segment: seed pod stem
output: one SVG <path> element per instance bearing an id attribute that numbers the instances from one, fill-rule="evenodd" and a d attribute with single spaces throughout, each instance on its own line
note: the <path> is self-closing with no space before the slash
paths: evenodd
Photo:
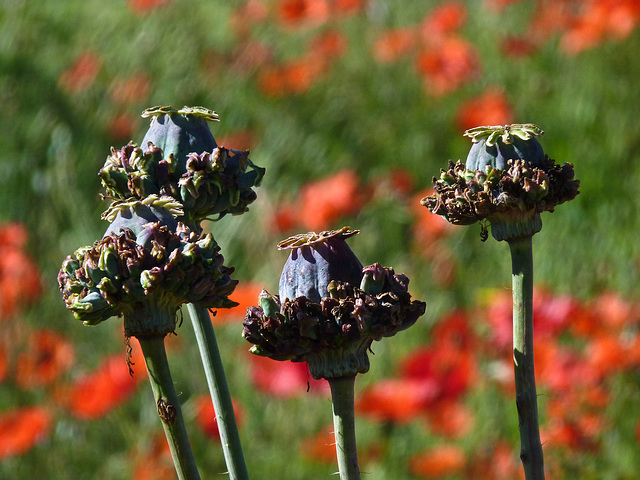
<path id="1" fill-rule="evenodd" d="M 527 236 L 508 241 L 511 253 L 512 263 L 513 325 L 513 352 L 517 407 L 521 442 L 521 450 L 520 457 L 524 468 L 526 480 L 545 480 L 542 446 L 540 440 L 534 364 L 533 337 L 533 273 L 532 250 L 532 236 Z"/>
<path id="2" fill-rule="evenodd" d="M 334 430 L 337 458 L 340 476 L 340 480 L 360 480 L 360 473 L 356 443 L 354 404 L 354 389 L 356 375 L 343 377 L 331 378 L 328 379 L 332 396 Z"/>
<path id="3" fill-rule="evenodd" d="M 178 397 L 175 390 L 168 363 L 164 343 L 164 337 L 160 336 L 138 338 L 141 346 L 147 368 L 149 378 L 157 408 L 165 433 L 168 442 L 179 480 L 201 480 L 187 434 Z"/>
<path id="4" fill-rule="evenodd" d="M 191 318 L 203 365 L 217 421 L 221 442 L 230 480 L 248 480 L 248 474 L 245 463 L 232 402 L 221 357 L 212 323 L 207 309 L 193 304 L 188 304 L 187 308 Z"/>

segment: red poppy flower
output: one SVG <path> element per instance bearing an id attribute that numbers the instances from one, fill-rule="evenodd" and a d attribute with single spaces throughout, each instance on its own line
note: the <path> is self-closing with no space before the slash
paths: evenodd
<path id="1" fill-rule="evenodd" d="M 355 409 L 358 414 L 382 422 L 392 422 L 398 424 L 408 424 L 424 413 L 435 400 L 439 393 L 439 386 L 434 382 L 402 378 L 380 380 L 366 388 L 355 398 Z"/>
<path id="2" fill-rule="evenodd" d="M 421 478 L 434 479 L 443 479 L 458 474 L 464 469 L 466 462 L 466 456 L 464 452 L 460 447 L 453 445 L 441 445 L 433 447 L 411 457 L 409 465 L 409 469 L 413 475 Z"/>
<path id="3" fill-rule="evenodd" d="M 158 8 L 169 4 L 169 0 L 126 0 L 129 7 L 134 13 L 143 14 L 149 12 Z"/>
<path id="4" fill-rule="evenodd" d="M 270 220 L 266 226 L 268 229 L 275 233 L 281 234 L 293 230 L 299 226 L 299 218 L 298 207 L 293 203 L 283 203 L 278 205 Z"/>
<path id="5" fill-rule="evenodd" d="M 420 28 L 424 42 L 428 44 L 432 44 L 440 41 L 449 35 L 459 30 L 465 24 L 467 17 L 467 7 L 463 2 L 450 0 L 441 3 L 428 13 L 422 22 Z"/>
<path id="6" fill-rule="evenodd" d="M 336 462 L 336 452 L 334 428 L 333 424 L 331 424 L 326 426 L 316 434 L 310 437 L 303 439 L 300 446 L 300 453 L 305 458 L 322 463 L 332 464 Z"/>
<path id="7" fill-rule="evenodd" d="M 104 359 L 95 371 L 77 379 L 71 386 L 63 388 L 58 394 L 61 403 L 74 415 L 79 419 L 88 420 L 98 419 L 106 415 L 119 406 L 126 402 L 137 390 L 138 385 L 145 379 L 144 361 L 138 345 L 134 350 L 133 362 L 135 371 L 134 376 L 130 375 L 128 366 L 122 355 L 118 354 L 109 356 Z"/>
<path id="8" fill-rule="evenodd" d="M 39 272 L 34 262 L 24 253 L 23 249 L 27 239 L 27 232 L 23 225 L 16 223 L 0 224 L 0 321 L 7 319 L 15 315 L 20 305 L 33 301 L 40 296 L 42 290 Z"/>
<path id="9" fill-rule="evenodd" d="M 266 357 L 262 357 L 254 355 L 250 355 L 249 359 L 250 363 L 251 377 L 252 382 L 256 388 L 272 396 L 284 398 L 297 396 L 305 393 L 309 390 L 321 392 L 329 393 L 328 384 L 325 380 L 316 380 L 311 377 L 306 363 L 276 361 Z"/>
<path id="10" fill-rule="evenodd" d="M 7 354 L 3 346 L 3 345 L 0 344 L 0 383 L 6 378 L 8 369 L 8 361 Z"/>
<path id="11" fill-rule="evenodd" d="M 477 368 L 473 352 L 454 348 L 448 345 L 420 347 L 416 349 L 403 359 L 400 366 L 401 377 L 427 383 L 437 390 L 433 401 L 452 401 L 457 399 L 468 390 L 477 377 Z"/>
<path id="12" fill-rule="evenodd" d="M 363 205 L 364 199 L 359 184 L 358 176 L 354 170 L 342 170 L 332 176 L 304 185 L 300 193 L 300 214 L 301 221 L 309 230 L 317 232 L 330 229 L 339 218 L 357 213 Z"/>
<path id="13" fill-rule="evenodd" d="M 255 304 L 258 297 L 263 288 L 261 285 L 251 282 L 240 282 L 229 298 L 240 304 L 234 308 L 214 310 L 211 314 L 211 319 L 214 325 L 222 325 L 237 322 L 241 322 L 245 316 L 247 308 Z"/>
<path id="14" fill-rule="evenodd" d="M 547 290 L 539 286 L 534 288 L 533 307 L 533 315 L 536 338 L 543 339 L 551 339 L 566 330 L 582 309 L 580 303 L 575 299 L 567 295 L 553 295 Z M 509 351 L 512 347 L 512 338 L 513 334 L 512 319 L 513 312 L 512 297 L 509 291 L 490 291 L 486 313 L 486 318 L 492 330 L 492 346 L 503 351 Z"/>
<path id="15" fill-rule="evenodd" d="M 366 0 L 332 0 L 331 10 L 333 13 L 346 14 L 354 14 L 359 12 L 363 10 L 366 4 Z"/>
<path id="16" fill-rule="evenodd" d="M 211 439 L 216 441 L 220 441 L 220 437 L 216 414 L 212 402 L 211 397 L 207 394 L 203 394 L 195 398 L 196 419 L 198 424 L 206 436 Z M 238 427 L 241 428 L 244 422 L 245 412 L 234 400 L 233 403 L 234 413 Z"/>
<path id="17" fill-rule="evenodd" d="M 137 119 L 129 113 L 117 114 L 109 123 L 108 130 L 109 135 L 115 140 L 125 141 L 132 138 L 136 127 Z"/>
<path id="18" fill-rule="evenodd" d="M 346 36 L 342 33 L 335 30 L 325 31 L 312 38 L 309 45 L 309 54 L 319 61 L 327 62 L 340 57 L 347 51 L 348 43 Z"/>
<path id="19" fill-rule="evenodd" d="M 471 128 L 482 125 L 505 125 L 513 123 L 514 119 L 514 114 L 505 94 L 500 89 L 493 87 L 488 87 L 481 95 L 462 104 L 458 110 L 456 121 L 457 127 L 463 132 Z"/>
<path id="20" fill-rule="evenodd" d="M 244 39 L 249 33 L 254 25 L 261 23 L 268 19 L 269 15 L 269 6 L 264 0 L 249 0 L 244 2 L 231 14 L 229 22 L 237 37 Z"/>
<path id="21" fill-rule="evenodd" d="M 24 389 L 41 387 L 52 383 L 72 366 L 75 354 L 73 344 L 62 335 L 54 331 L 44 329 L 31 332 L 25 351 L 18 356 L 15 372 L 15 380 L 17 385 Z"/>
<path id="22" fill-rule="evenodd" d="M 318 25 L 323 23 L 329 18 L 330 12 L 330 7 L 327 0 L 280 0 L 278 7 L 278 15 L 280 19 L 285 25 L 297 27 L 303 25 Z"/>
<path id="23" fill-rule="evenodd" d="M 63 72 L 59 78 L 59 85 L 61 89 L 69 93 L 79 93 L 89 88 L 95 81 L 100 71 L 102 64 L 98 54 L 92 51 L 87 51 L 80 55 L 71 67 Z"/>
<path id="24" fill-rule="evenodd" d="M 250 150 L 257 141 L 253 132 L 249 130 L 242 130 L 236 132 L 230 133 L 223 136 L 216 137 L 216 141 L 219 146 L 223 146 L 227 148 L 232 148 L 238 150 Z"/>
<path id="25" fill-rule="evenodd" d="M 285 64 L 267 67 L 259 72 L 258 79 L 258 85 L 264 94 L 273 97 L 281 97 L 287 95 L 305 93 L 320 77 L 325 67 L 322 62 L 318 62 L 310 56 L 293 60 Z"/>
<path id="26" fill-rule="evenodd" d="M 49 435 L 53 425 L 53 420 L 48 410 L 42 407 L 36 406 L 28 406 L 0 413 L 0 459 L 18 455 L 24 454 Z"/>
<path id="27" fill-rule="evenodd" d="M 412 52 L 417 43 L 417 33 L 415 27 L 407 27 L 403 28 L 390 29 L 383 32 L 375 41 L 373 47 L 373 55 L 376 60 L 381 63 L 389 63 L 394 62 Z"/>
<path id="28" fill-rule="evenodd" d="M 447 401 L 438 402 L 430 406 L 425 412 L 431 431 L 438 435 L 449 438 L 460 438 L 467 434 L 472 430 L 474 423 L 474 415 L 472 411 L 459 402 L 446 400 Z"/>
<path id="29" fill-rule="evenodd" d="M 424 47 L 417 57 L 416 64 L 419 73 L 424 76 L 425 87 L 428 94 L 434 97 L 439 97 L 454 92 L 464 84 L 476 78 L 480 71 L 480 62 L 477 52 L 471 43 L 459 37 L 450 36 L 435 44 Z"/>

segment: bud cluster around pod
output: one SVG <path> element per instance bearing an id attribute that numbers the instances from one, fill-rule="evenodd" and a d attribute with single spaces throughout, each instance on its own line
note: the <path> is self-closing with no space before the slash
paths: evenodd
<path id="1" fill-rule="evenodd" d="M 263 290 L 259 298 L 260 305 L 249 308 L 245 317 L 243 335 L 253 346 L 252 353 L 278 360 L 307 361 L 313 378 L 336 378 L 369 371 L 368 351 L 373 341 L 392 336 L 414 324 L 425 311 L 426 303 L 410 299 L 407 276 L 395 274 L 393 270 L 376 264 L 364 268 L 352 262 L 353 273 L 339 272 L 343 275 L 360 278 L 357 285 L 342 280 L 332 279 L 324 284 L 310 274 L 296 275 L 290 272 L 304 272 L 307 265 L 314 265 L 321 276 L 330 268 L 322 263 L 342 263 L 353 254 L 343 240 L 355 233 L 346 227 L 341 230 L 295 236 L 280 243 L 293 250 L 281 275 L 286 283 L 299 282 L 307 285 L 281 285 L 280 296 L 274 296 Z M 305 290 L 314 293 L 319 292 L 322 298 L 315 300 L 305 295 L 283 297 L 283 292 Z M 335 254 L 327 256 L 317 255 L 317 251 L 328 252 L 327 242 L 332 242 L 331 249 Z"/>
<path id="2" fill-rule="evenodd" d="M 108 231 L 104 237 L 90 246 L 80 248 L 66 258 L 58 275 L 58 282 L 67 308 L 72 311 L 75 317 L 88 325 L 97 324 L 115 315 L 125 317 L 125 335 L 132 336 L 164 335 L 175 330 L 175 313 L 182 303 L 193 303 L 208 307 L 228 308 L 237 304 L 227 298 L 238 283 L 230 278 L 233 269 L 224 266 L 220 249 L 211 234 L 199 235 L 180 222 L 173 228 L 159 221 L 139 225 L 136 215 L 126 215 L 132 220 L 124 221 L 119 217 L 122 227 L 118 233 Z M 125 226 L 130 224 L 137 232 Z"/>
<path id="3" fill-rule="evenodd" d="M 441 215 L 453 224 L 467 225 L 486 219 L 491 223 L 493 236 L 499 241 L 521 236 L 532 235 L 541 229 L 540 212 L 555 210 L 556 206 L 572 199 L 578 194 L 579 181 L 575 180 L 573 166 L 569 163 L 560 165 L 545 155 L 535 137 L 544 133 L 537 126 L 529 124 L 509 126 L 480 127 L 465 132 L 474 142 L 466 163 L 449 161 L 447 170 L 442 169 L 440 177 L 433 179 L 435 193 L 422 199 L 420 203 L 435 214 Z"/>
<path id="4" fill-rule="evenodd" d="M 183 221 L 193 226 L 199 224 L 203 219 L 215 216 L 219 218 L 227 214 L 243 214 L 257 197 L 252 188 L 259 185 L 265 173 L 264 169 L 253 164 L 248 157 L 249 151 L 240 151 L 218 146 L 206 122 L 218 119 L 216 113 L 201 107 L 186 107 L 177 110 L 170 107 L 155 107 L 144 111 L 142 116 L 151 118 L 151 125 L 140 146 L 132 142 L 121 148 L 112 150 L 99 174 L 107 193 L 107 197 L 117 202 L 133 199 L 142 199 L 150 195 L 167 196 L 179 201 L 183 206 Z"/>

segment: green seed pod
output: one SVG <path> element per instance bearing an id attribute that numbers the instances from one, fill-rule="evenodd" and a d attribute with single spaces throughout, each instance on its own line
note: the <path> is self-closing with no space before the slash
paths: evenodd
<path id="1" fill-rule="evenodd" d="M 293 299 L 300 296 L 305 296 L 315 302 L 319 302 L 327 293 L 327 289 L 331 281 L 341 281 L 348 282 L 354 285 L 359 285 L 362 277 L 362 265 L 353 252 L 346 243 L 346 239 L 358 233 L 358 230 L 351 231 L 348 226 L 338 230 L 321 232 L 319 234 L 312 232 L 291 237 L 277 244 L 279 249 L 292 249 L 289 257 L 283 269 L 279 285 L 279 295 L 281 299 Z"/>
<path id="2" fill-rule="evenodd" d="M 508 160 L 522 159 L 533 165 L 539 165 L 545 155 L 542 147 L 535 137 L 541 136 L 544 132 L 534 124 L 512 124 L 514 125 L 478 127 L 466 131 L 465 136 L 471 137 L 473 144 L 466 161 L 466 170 L 477 171 L 483 171 L 487 168 L 496 168 L 501 171 L 508 167 Z"/>
<path id="3" fill-rule="evenodd" d="M 542 228 L 540 214 L 545 211 L 553 211 L 557 205 L 573 199 L 578 193 L 579 181 L 574 179 L 573 164 L 558 165 L 544 153 L 535 137 L 542 135 L 542 129 L 529 123 L 494 127 L 480 127 L 466 131 L 465 135 L 471 137 L 474 143 L 470 150 L 466 165 L 449 161 L 448 169 L 441 171 L 440 180 L 433 179 L 435 193 L 422 199 L 420 203 L 435 214 L 441 215 L 453 224 L 468 225 L 486 219 L 490 223 L 492 236 L 497 240 L 508 240 L 533 235 Z"/>
<path id="4" fill-rule="evenodd" d="M 396 275 L 392 269 L 375 264 L 360 270 L 358 276 L 346 269 L 355 279 L 355 283 L 337 279 L 326 282 L 326 264 L 320 270 L 320 280 L 309 281 L 319 263 L 328 264 L 333 262 L 332 254 L 344 264 L 356 257 L 352 252 L 345 254 L 344 238 L 355 233 L 346 227 L 338 231 L 301 235 L 290 238 L 279 244 L 280 248 L 304 249 L 292 261 L 301 263 L 284 267 L 287 274 L 282 276 L 288 284 L 282 285 L 280 298 L 262 290 L 259 299 L 259 306 L 248 308 L 244 322 L 243 337 L 253 345 L 250 352 L 277 360 L 307 361 L 313 378 L 335 378 L 363 373 L 369 370 L 368 352 L 373 341 L 392 336 L 415 323 L 425 310 L 425 303 L 411 299 L 408 289 L 408 279 L 403 275 Z M 309 251 L 321 238 L 324 245 L 327 239 L 340 240 L 341 245 L 323 250 Z M 324 284 L 322 297 L 316 300 L 304 294 L 299 295 L 303 290 L 314 296 L 318 295 L 320 282 Z M 300 275 L 301 280 L 296 280 L 295 275 Z M 282 291 L 291 293 L 284 297 Z"/>
<path id="5" fill-rule="evenodd" d="M 65 259 L 58 276 L 59 285 L 66 305 L 76 318 L 88 325 L 97 324 L 115 315 L 124 316 L 126 336 L 162 336 L 176 329 L 176 310 L 184 303 L 191 303 L 210 308 L 227 308 L 238 305 L 228 298 L 238 282 L 229 278 L 234 269 L 223 266 L 224 260 L 211 234 L 200 236 L 181 223 L 177 223 L 170 214 L 157 208 L 153 211 L 149 206 L 140 204 L 131 204 L 128 210 L 119 210 L 115 220 L 117 227 L 111 225 L 103 238 L 92 246 L 79 249 Z M 168 216 L 173 223 L 170 227 L 157 220 Z M 157 221 L 150 222 L 154 214 Z"/>
<path id="6" fill-rule="evenodd" d="M 196 229 L 203 219 L 215 216 L 220 218 L 228 214 L 238 215 L 248 211 L 248 206 L 258 197 L 253 189 L 261 183 L 265 170 L 252 163 L 248 156 L 249 152 L 230 149 L 217 145 L 206 121 L 218 120 L 216 113 L 200 107 L 185 107 L 179 110 L 168 107 L 157 107 L 143 111 L 143 117 L 151 117 L 151 125 L 140 147 L 131 142 L 120 150 L 113 149 L 99 173 L 109 198 L 119 203 L 131 199 L 142 200 L 149 196 L 170 197 L 182 204 L 182 213 L 176 218 Z"/>

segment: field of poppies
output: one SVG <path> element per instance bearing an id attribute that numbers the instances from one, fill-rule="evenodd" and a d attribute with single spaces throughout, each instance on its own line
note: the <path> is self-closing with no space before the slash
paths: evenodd
<path id="1" fill-rule="evenodd" d="M 462 132 L 475 126 L 533 122 L 546 132 L 539 141 L 551 159 L 574 164 L 581 194 L 542 217 L 543 229 L 533 238 L 535 353 L 541 435 L 548 479 L 635 480 L 640 464 L 640 248 L 639 244 L 640 112 L 640 4 L 635 0 L 266 0 L 120 0 L 107 3 L 95 0 L 4 0 L 0 16 L 0 479 L 177 479 L 138 346 L 133 338 L 130 376 L 121 318 L 83 327 L 64 306 L 56 279 L 64 257 L 102 237 L 108 225 L 100 216 L 107 207 L 98 173 L 113 148 L 141 141 L 150 123 L 140 112 L 155 105 L 202 106 L 217 111 L 221 121 L 209 123 L 218 145 L 250 152 L 250 160 L 267 171 L 248 212 L 205 223 L 239 282 L 231 298 L 241 305 L 212 313 L 251 479 L 328 479 L 337 469 L 328 383 L 311 378 L 305 363 L 280 362 L 252 355 L 241 333 L 244 316 L 263 288 L 275 293 L 287 254 L 276 243 L 296 233 L 352 227 L 361 231 L 348 242 L 364 266 L 377 262 L 407 276 L 412 297 L 427 302 L 427 312 L 408 330 L 373 344 L 370 371 L 356 378 L 357 440 L 364 479 L 523 480 L 512 364 L 511 265 L 506 242 L 481 241 L 481 225 L 454 226 L 419 204 L 449 160 L 465 159 L 472 143 Z M 201 477 L 218 478 L 227 470 L 191 324 L 185 320 L 175 336 L 167 337 L 168 356 Z"/>

